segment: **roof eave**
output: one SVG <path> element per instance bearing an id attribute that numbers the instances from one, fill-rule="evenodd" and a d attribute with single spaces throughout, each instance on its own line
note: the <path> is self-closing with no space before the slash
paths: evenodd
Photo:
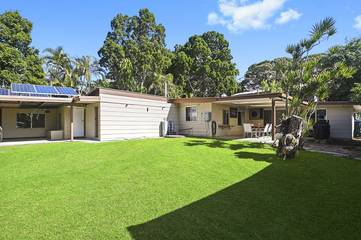
<path id="1" fill-rule="evenodd" d="M 0 102 L 38 102 L 43 103 L 41 102 L 50 103 L 71 103 L 73 100 L 73 98 L 62 98 L 44 97 L 25 96 L 16 96 L 0 95 Z"/>
<path id="2" fill-rule="evenodd" d="M 226 101 L 239 100 L 251 99 L 266 98 L 283 98 L 283 94 L 281 93 L 259 93 L 257 94 L 249 94 L 232 96 L 222 97 L 203 97 L 183 98 L 169 99 L 170 104 L 171 103 L 201 103 L 218 102 L 222 101 L 222 102 Z"/>

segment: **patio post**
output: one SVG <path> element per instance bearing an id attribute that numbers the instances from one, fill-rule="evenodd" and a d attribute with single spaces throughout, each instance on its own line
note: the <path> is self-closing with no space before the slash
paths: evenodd
<path id="1" fill-rule="evenodd" d="M 285 104 L 286 112 L 286 116 L 290 115 L 289 114 L 289 100 L 288 102 L 289 98 L 289 94 L 287 90 L 286 92 L 286 99 Z"/>
<path id="2" fill-rule="evenodd" d="M 272 116 L 272 140 L 276 139 L 275 138 L 276 128 L 276 108 L 275 101 L 276 100 L 272 99 L 272 114 L 271 112 Z"/>
<path id="3" fill-rule="evenodd" d="M 73 111 L 74 109 L 73 104 L 71 104 L 70 111 L 70 140 L 73 141 L 74 139 L 74 120 L 73 122 L 74 116 L 72 115 L 74 115 Z"/>

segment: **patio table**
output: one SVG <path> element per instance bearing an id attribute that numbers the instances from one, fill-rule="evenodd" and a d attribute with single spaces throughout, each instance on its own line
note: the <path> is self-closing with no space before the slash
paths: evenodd
<path id="1" fill-rule="evenodd" d="M 256 137 L 260 137 L 261 135 L 264 131 L 264 127 L 260 127 L 252 126 L 252 132 L 254 132 Z"/>

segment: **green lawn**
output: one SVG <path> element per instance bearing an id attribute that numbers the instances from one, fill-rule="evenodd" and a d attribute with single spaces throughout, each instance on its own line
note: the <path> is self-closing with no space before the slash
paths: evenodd
<path id="1" fill-rule="evenodd" d="M 272 148 L 260 144 L 191 138 L 178 139 L 162 139 L 127 141 L 92 144 L 75 142 L 0 148 L 0 239 L 133 239 L 138 240 L 185 239 L 288 239 L 361 239 L 361 161 L 340 158 L 317 153 L 301 152 L 297 159 L 285 161 L 277 159 Z"/>

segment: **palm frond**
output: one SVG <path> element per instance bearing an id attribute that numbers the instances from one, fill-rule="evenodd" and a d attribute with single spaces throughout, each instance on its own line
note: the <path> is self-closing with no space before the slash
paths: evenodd
<path id="1" fill-rule="evenodd" d="M 314 25 L 313 26 L 311 32 L 310 30 L 311 39 L 315 42 L 316 42 L 322 39 L 324 36 L 329 37 L 335 34 L 337 31 L 335 26 L 336 22 L 332 17 L 326 17 L 326 18 L 322 20 Z"/>

